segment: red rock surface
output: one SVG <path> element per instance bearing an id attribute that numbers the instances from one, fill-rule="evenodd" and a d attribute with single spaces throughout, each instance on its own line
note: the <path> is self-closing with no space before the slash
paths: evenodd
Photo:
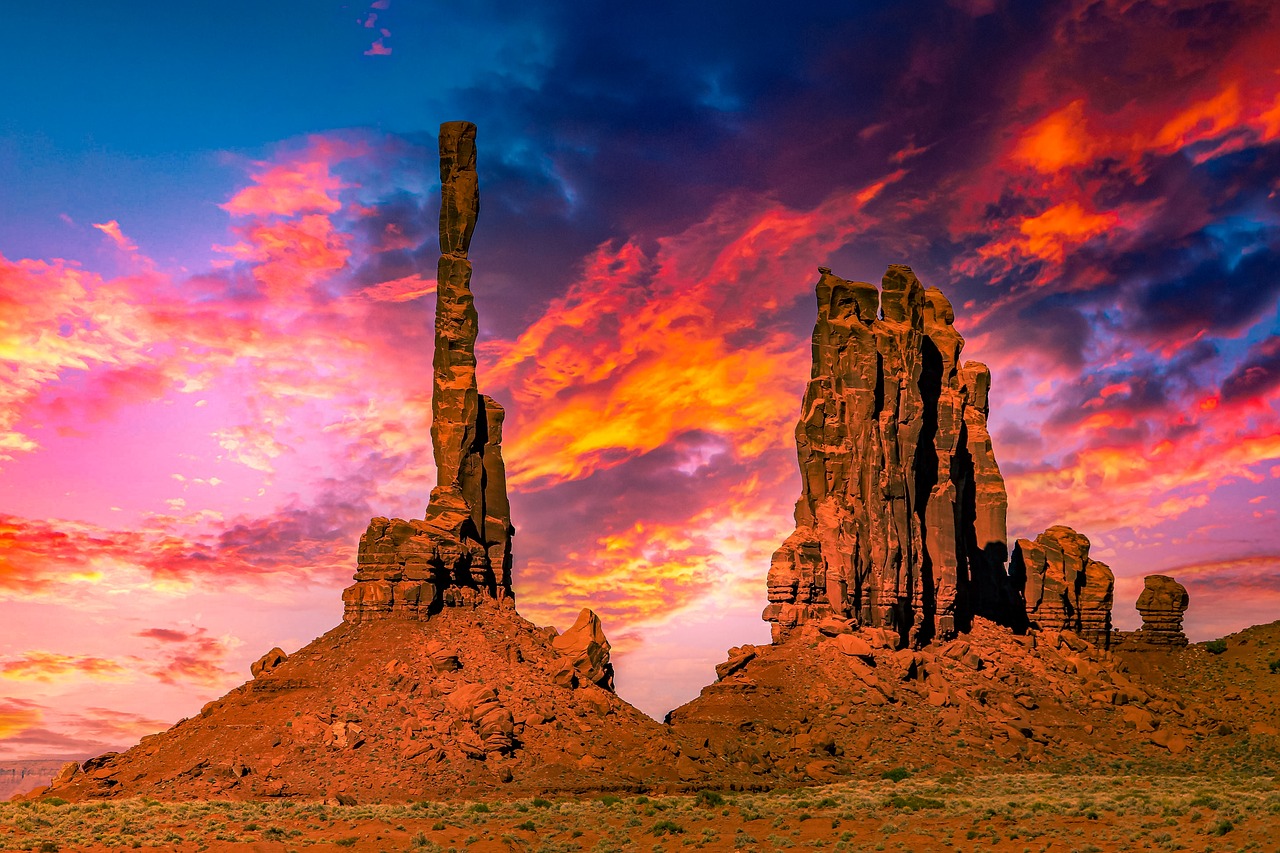
<path id="1" fill-rule="evenodd" d="M 475 347 L 478 319 L 470 286 L 472 267 L 468 254 L 479 211 L 479 189 L 476 167 L 475 125 L 465 122 L 448 122 L 441 126 L 439 141 L 442 194 L 439 233 L 441 253 L 437 275 L 431 435 L 438 480 L 422 520 L 374 518 L 360 541 L 354 584 L 343 591 L 344 620 L 354 622 L 382 619 L 424 619 L 446 606 L 476 607 L 491 602 L 502 608 L 513 603 L 511 539 L 513 535 L 501 448 L 503 409 L 492 399 L 477 393 Z"/>
<path id="2" fill-rule="evenodd" d="M 1027 618 L 1034 628 L 1073 630 L 1098 646 L 1108 647 L 1111 637 L 1111 615 L 1115 578 L 1107 565 L 1089 558 L 1090 541 L 1086 537 L 1065 526 L 1053 526 L 1038 536 L 1034 542 L 1020 538 L 1015 544 L 1010 570 L 1014 585 L 1024 596 Z"/>
<path id="3" fill-rule="evenodd" d="M 1189 605 L 1189 597 L 1185 587 L 1172 578 L 1162 575 L 1152 575 L 1144 577 L 1144 589 L 1135 603 L 1143 621 L 1142 627 L 1129 637 L 1140 642 L 1160 645 L 1185 646 L 1188 641 L 1182 629 L 1183 616 Z"/>
<path id="4" fill-rule="evenodd" d="M 894 265 L 887 270 L 880 290 L 868 283 L 845 281 L 823 267 L 817 287 L 818 317 L 813 336 L 813 367 L 796 433 L 803 492 L 795 510 L 796 530 L 775 553 L 768 574 L 769 605 L 764 614 L 779 641 L 800 625 L 834 616 L 897 632 L 905 645 L 920 646 L 935 637 L 948 638 L 966 627 L 976 613 L 1006 617 L 1011 600 L 1004 579 L 1006 494 L 986 427 L 989 370 L 978 362 L 960 363 L 963 339 L 955 329 L 952 307 L 940 290 L 924 288 L 909 267 Z"/>
<path id="5" fill-rule="evenodd" d="M 149 796 L 166 799 L 293 797 L 338 800 L 339 794 L 363 802 L 503 794 L 675 788 L 726 769 L 606 689 L 583 679 L 576 688 L 555 685 L 555 672 L 578 661 L 576 640 L 567 652 L 557 648 L 555 630 L 536 627 L 511 611 L 449 608 L 427 621 L 384 620 L 343 624 L 169 730 L 146 738 L 131 750 L 86 762 L 83 770 L 54 789 L 63 798 Z"/>

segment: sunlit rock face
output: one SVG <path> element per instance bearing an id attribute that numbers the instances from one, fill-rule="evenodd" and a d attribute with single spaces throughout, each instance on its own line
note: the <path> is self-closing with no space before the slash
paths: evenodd
<path id="1" fill-rule="evenodd" d="M 478 320 L 470 285 L 472 266 L 467 255 L 479 212 L 479 190 L 476 169 L 475 125 L 464 121 L 442 124 L 439 139 L 441 187 L 440 244 L 436 296 L 431 438 L 438 476 L 423 520 L 374 518 L 359 543 L 355 583 L 343 592 L 345 622 L 390 618 L 421 619 L 445 606 L 476 606 L 489 602 L 512 604 L 511 551 L 512 527 L 501 448 L 503 408 L 477 391 L 475 348 Z"/>
<path id="2" fill-rule="evenodd" d="M 963 339 L 955 328 L 953 307 L 937 288 L 925 289 L 908 266 L 890 265 L 880 285 L 847 281 L 822 268 L 817 286 L 818 317 L 813 334 L 813 367 L 796 433 L 803 492 L 795 510 L 796 529 L 774 555 L 768 577 L 769 604 L 763 615 L 773 626 L 775 641 L 782 641 L 802 623 L 839 617 L 858 625 L 888 628 L 905 644 L 918 645 L 965 630 L 975 614 L 1015 623 L 1021 614 L 1005 573 L 1007 496 L 986 428 L 990 374 L 984 364 L 960 361 Z"/>
<path id="3" fill-rule="evenodd" d="M 1153 645 L 1176 646 L 1186 646 L 1188 642 L 1182 627 L 1184 615 L 1189 605 L 1189 596 L 1185 587 L 1171 577 L 1156 574 L 1144 577 L 1144 590 L 1136 601 L 1136 608 L 1140 613 L 1143 623 L 1138 631 L 1130 634 L 1129 638 Z"/>
<path id="4" fill-rule="evenodd" d="M 1107 565 L 1089 558 L 1090 541 L 1086 537 L 1066 526 L 1052 526 L 1033 541 L 1019 539 L 1015 544 L 1010 569 L 1013 582 L 1024 598 L 1027 618 L 1032 628 L 1073 631 L 1086 640 L 1102 648 L 1109 647 L 1111 638 L 1111 615 L 1114 591 L 1114 575 Z"/>

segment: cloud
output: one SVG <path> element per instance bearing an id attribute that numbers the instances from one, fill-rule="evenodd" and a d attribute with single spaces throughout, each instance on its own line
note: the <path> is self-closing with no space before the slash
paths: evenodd
<path id="1" fill-rule="evenodd" d="M 94 223 L 93 227 L 105 233 L 122 251 L 132 253 L 138 250 L 137 244 L 133 242 L 122 233 L 121 227 L 117 221 L 113 219 L 105 223 L 100 224 Z"/>
<path id="2" fill-rule="evenodd" d="M 276 162 L 256 162 L 250 174 L 252 183 L 234 194 L 222 207 L 235 217 L 291 217 L 307 214 L 333 214 L 342 208 L 337 194 L 350 186 L 332 173 L 334 163 L 360 155 L 364 151 L 359 145 L 334 137 L 317 135 L 309 137 L 303 150 Z"/>
<path id="3" fill-rule="evenodd" d="M 1280 335 L 1270 335 L 1249 350 L 1248 354 L 1232 371 L 1222 383 L 1222 397 L 1224 401 L 1254 400 L 1260 398 L 1280 385 Z"/>
<path id="4" fill-rule="evenodd" d="M 16 680 L 52 681 L 64 676 L 71 675 L 96 679 L 122 677 L 128 670 L 117 661 L 91 656 L 68 655 L 42 651 L 29 651 L 19 655 L 0 659 L 0 677 Z"/>

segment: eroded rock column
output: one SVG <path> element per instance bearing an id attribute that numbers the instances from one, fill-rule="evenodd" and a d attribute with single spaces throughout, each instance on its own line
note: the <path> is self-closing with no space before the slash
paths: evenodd
<path id="1" fill-rule="evenodd" d="M 472 268 L 468 253 L 479 212 L 479 189 L 476 168 L 475 126 L 465 121 L 441 124 L 439 139 L 441 194 L 433 367 L 431 439 L 438 475 L 423 520 L 375 518 L 361 538 L 354 585 L 343 592 L 344 620 L 355 621 L 384 618 L 424 619 L 442 606 L 477 606 L 487 601 L 506 602 L 513 598 L 511 579 L 511 539 L 513 535 L 501 448 L 503 410 L 494 400 L 477 392 L 475 346 L 479 323 L 470 286 Z"/>
<path id="2" fill-rule="evenodd" d="M 822 267 L 817 287 L 818 317 L 813 336 L 813 367 L 796 433 L 803 492 L 796 506 L 796 529 L 773 556 L 768 579 L 769 602 L 763 618 L 774 623 L 775 640 L 783 640 L 796 625 L 833 616 L 896 631 L 904 643 L 918 645 L 965 628 L 975 613 L 1006 617 L 1011 600 L 1004 572 L 1006 495 L 986 428 L 986 396 L 991 378 L 983 365 L 959 362 L 963 339 L 955 328 L 952 306 L 938 289 L 925 289 L 908 266 L 894 265 L 887 270 L 880 286 L 843 280 Z"/>

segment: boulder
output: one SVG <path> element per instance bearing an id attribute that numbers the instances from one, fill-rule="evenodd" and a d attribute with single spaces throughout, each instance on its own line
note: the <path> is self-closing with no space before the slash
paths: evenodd
<path id="1" fill-rule="evenodd" d="M 566 658 L 579 682 L 596 684 L 608 690 L 613 691 L 613 669 L 610 659 L 610 644 L 603 631 L 599 617 L 590 609 L 584 608 L 571 628 L 551 641 L 556 651 Z"/>
<path id="2" fill-rule="evenodd" d="M 257 678 L 268 673 L 287 659 L 286 653 L 281 649 L 277 647 L 272 649 L 261 657 L 250 666 L 252 678 Z"/>

